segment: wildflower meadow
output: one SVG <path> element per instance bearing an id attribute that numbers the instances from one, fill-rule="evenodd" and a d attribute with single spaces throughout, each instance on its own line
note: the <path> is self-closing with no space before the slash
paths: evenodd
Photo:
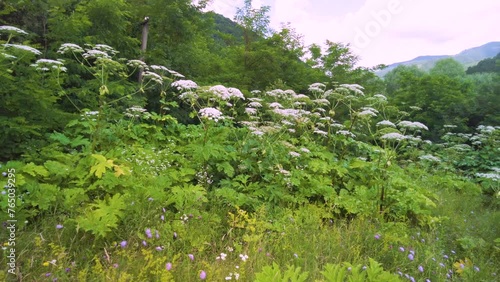
<path id="1" fill-rule="evenodd" d="M 7 36 L 0 48 L 0 80 L 5 106 L 11 109 L 12 119 L 0 119 L 5 129 L 0 180 L 3 187 L 0 197 L 2 229 L 0 239 L 2 249 L 0 281 L 406 281 L 498 281 L 500 276 L 499 147 L 500 127 L 494 124 L 482 124 L 466 132 L 452 123 L 444 126 L 436 139 L 429 134 L 431 127 L 390 101 L 391 97 L 356 84 L 318 82 L 303 86 L 303 90 L 273 87 L 245 90 L 222 83 L 199 83 L 169 67 L 124 57 L 112 45 L 61 43 L 50 59 L 42 58 L 38 47 L 13 41 L 28 32 L 13 26 L 0 26 L 0 33 Z M 426 111 L 415 106 L 411 111 Z"/>

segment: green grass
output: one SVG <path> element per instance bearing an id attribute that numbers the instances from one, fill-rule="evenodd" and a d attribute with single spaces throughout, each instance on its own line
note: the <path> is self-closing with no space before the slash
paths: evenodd
<path id="1" fill-rule="evenodd" d="M 22 281 L 83 281 L 199 281 L 200 271 L 205 271 L 208 281 L 222 281 L 231 275 L 234 281 L 237 272 L 241 281 L 255 281 L 256 275 L 266 267 L 275 263 L 284 271 L 288 265 L 308 274 L 306 281 L 327 281 L 321 273 L 327 265 L 344 263 L 368 265 L 370 257 L 379 262 L 386 271 L 403 276 L 401 281 L 409 281 L 404 275 L 408 275 L 420 281 L 496 281 L 500 272 L 500 253 L 494 242 L 499 236 L 500 213 L 496 207 L 478 195 L 450 187 L 435 185 L 434 189 L 438 196 L 438 204 L 432 214 L 440 218 L 439 222 L 425 228 L 414 226 L 409 222 L 385 222 L 381 219 L 355 217 L 351 219 L 324 216 L 330 213 L 329 208 L 313 205 L 307 205 L 294 209 L 276 211 L 263 208 L 252 214 L 224 207 L 216 206 L 201 216 L 180 220 L 181 214 L 167 215 L 165 223 L 159 216 L 163 211 L 149 210 L 119 228 L 112 241 L 98 239 L 70 225 L 57 229 L 63 218 L 52 218 L 47 213 L 18 232 L 18 260 Z M 147 238 L 144 228 L 152 228 L 152 238 Z M 453 264 L 462 262 L 465 267 L 462 272 Z M 166 262 L 172 263 L 172 270 L 166 270 Z M 119 246 L 122 239 L 127 241 L 127 247 Z M 222 253 L 226 254 L 225 260 L 217 259 Z M 245 262 L 239 255 L 249 255 Z M 154 230 L 158 230 L 160 238 L 156 238 Z M 447 274 L 453 276 L 452 280 L 447 280 Z M 429 178 L 429 183 L 440 179 Z M 188 254 L 193 254 L 194 260 L 189 259 Z M 411 252 L 413 260 L 408 259 Z"/>

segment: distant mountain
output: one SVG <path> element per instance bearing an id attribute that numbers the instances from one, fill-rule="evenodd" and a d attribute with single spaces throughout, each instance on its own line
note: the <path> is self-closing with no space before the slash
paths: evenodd
<path id="1" fill-rule="evenodd" d="M 487 58 L 491 58 L 496 56 L 500 51 L 500 42 L 490 42 L 481 46 L 465 50 L 456 55 L 421 56 L 415 58 L 415 59 L 408 61 L 395 63 L 390 65 L 386 68 L 382 70 L 376 72 L 377 75 L 382 77 L 383 76 L 395 68 L 400 65 L 405 65 L 407 66 L 414 65 L 422 69 L 427 71 L 431 69 L 435 64 L 439 60 L 450 57 L 463 64 L 465 68 L 475 65 L 480 61 Z"/>

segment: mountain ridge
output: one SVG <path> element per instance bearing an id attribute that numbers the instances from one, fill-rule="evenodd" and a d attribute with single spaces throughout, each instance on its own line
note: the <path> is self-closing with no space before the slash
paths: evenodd
<path id="1" fill-rule="evenodd" d="M 422 69 L 427 71 L 431 69 L 435 64 L 439 60 L 447 58 L 452 58 L 463 64 L 466 68 L 470 66 L 476 65 L 481 60 L 494 57 L 500 52 L 500 41 L 493 41 L 487 43 L 480 46 L 469 48 L 462 51 L 455 55 L 425 55 L 416 57 L 411 60 L 401 62 L 397 62 L 389 65 L 385 68 L 376 72 L 378 76 L 382 77 L 389 72 L 398 66 L 402 65 L 409 66 L 414 65 Z"/>

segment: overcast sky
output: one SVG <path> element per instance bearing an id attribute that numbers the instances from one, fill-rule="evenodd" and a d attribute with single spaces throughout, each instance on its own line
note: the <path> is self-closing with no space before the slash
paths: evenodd
<path id="1" fill-rule="evenodd" d="M 355 53 L 361 57 L 360 65 L 368 67 L 383 63 L 387 64 L 409 60 L 421 55 L 454 55 L 465 49 L 482 45 L 492 41 L 500 41 L 500 0 L 477 0 L 473 1 L 461 0 L 252 0 L 255 8 L 265 4 L 271 7 L 270 15 L 272 28 L 278 31 L 282 23 L 290 22 L 297 32 L 303 35 L 305 44 L 323 43 L 327 40 L 338 42 L 350 43 Z M 242 7 L 244 0 L 213 0 L 208 8 L 233 20 L 237 7 Z"/>

